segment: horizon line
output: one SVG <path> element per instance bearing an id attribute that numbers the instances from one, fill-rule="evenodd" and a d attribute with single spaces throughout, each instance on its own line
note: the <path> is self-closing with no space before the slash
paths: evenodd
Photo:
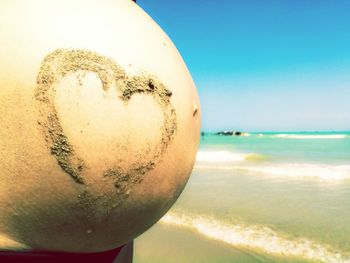
<path id="1" fill-rule="evenodd" d="M 216 131 L 211 130 L 209 131 L 201 130 L 201 132 L 208 133 L 214 133 L 227 131 L 247 133 L 290 133 L 294 132 L 299 133 L 303 132 L 306 133 L 316 133 L 329 132 L 336 133 L 334 132 L 340 133 L 344 132 L 349 134 L 350 130 L 303 130 L 295 131 L 297 130 L 289 131 L 285 131 L 287 130 L 282 131 L 280 130 L 274 131 L 270 130 L 258 131 L 249 131 L 229 129 L 222 129 L 220 130 L 214 130 Z"/>

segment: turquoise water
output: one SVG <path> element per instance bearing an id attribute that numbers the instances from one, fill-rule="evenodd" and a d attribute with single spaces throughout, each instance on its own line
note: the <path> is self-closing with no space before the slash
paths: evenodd
<path id="1" fill-rule="evenodd" d="M 350 262 L 350 131 L 333 133 L 252 133 L 242 137 L 207 134 L 203 136 L 192 176 L 179 200 L 163 219 L 149 231 L 136 240 L 135 262 L 313 262 Z"/>

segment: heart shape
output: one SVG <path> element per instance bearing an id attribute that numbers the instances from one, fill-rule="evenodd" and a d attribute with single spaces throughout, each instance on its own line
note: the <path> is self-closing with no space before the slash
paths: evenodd
<path id="1" fill-rule="evenodd" d="M 161 82 L 154 77 L 150 75 L 135 76 L 129 77 L 121 67 L 111 59 L 88 50 L 72 49 L 57 49 L 44 58 L 37 77 L 37 87 L 35 93 L 35 97 L 39 107 L 40 117 L 38 123 L 44 133 L 48 148 L 57 161 L 58 165 L 78 184 L 85 184 L 83 174 L 87 167 L 83 159 L 79 157 L 70 141 L 65 134 L 58 116 L 54 101 L 56 94 L 57 83 L 65 77 L 65 75 L 79 71 L 91 72 L 97 75 L 101 81 L 103 90 L 107 91 L 111 86 L 115 86 L 120 90 L 121 94 L 120 98 L 126 105 L 134 94 L 142 94 L 152 96 L 162 110 L 163 118 L 163 123 L 161 129 L 161 137 L 158 145 L 152 148 L 148 160 L 140 160 L 130 168 L 125 170 L 121 164 L 105 169 L 102 176 L 113 178 L 115 187 L 122 194 L 130 183 L 134 184 L 142 181 L 144 175 L 156 166 L 172 140 L 177 129 L 176 114 L 175 110 L 170 101 L 172 94 Z"/>

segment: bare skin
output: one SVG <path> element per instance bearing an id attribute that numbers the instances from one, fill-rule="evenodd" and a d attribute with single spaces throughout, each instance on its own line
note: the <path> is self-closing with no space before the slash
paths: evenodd
<path id="1" fill-rule="evenodd" d="M 142 233 L 160 219 L 177 199 L 188 179 L 192 169 L 199 140 L 200 120 L 200 110 L 198 96 L 193 82 L 181 57 L 170 40 L 152 20 L 136 5 L 128 0 L 108 0 L 98 1 L 62 0 L 58 1 L 34 0 L 29 3 L 18 0 L 6 0 L 0 2 L 0 25 L 0 38 L 2 42 L 0 53 L 0 113 L 1 119 L 0 138 L 0 250 L 40 249 L 73 252 L 93 252 L 110 250 L 126 243 Z"/>

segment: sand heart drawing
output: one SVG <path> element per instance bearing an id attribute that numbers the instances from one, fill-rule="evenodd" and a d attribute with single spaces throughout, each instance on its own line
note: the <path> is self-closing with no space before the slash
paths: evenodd
<path id="1" fill-rule="evenodd" d="M 121 95 L 118 99 L 122 100 L 126 106 L 134 94 L 141 94 L 151 96 L 160 108 L 162 112 L 163 117 L 160 136 L 158 144 L 151 148 L 148 160 L 139 160 L 139 162 L 126 170 L 122 168 L 123 164 L 106 167 L 101 176 L 112 178 L 115 186 L 119 191 L 123 191 L 131 182 L 133 184 L 141 182 L 145 174 L 154 168 L 159 162 L 163 154 L 173 139 L 177 128 L 176 113 L 174 108 L 171 103 L 172 92 L 165 87 L 158 79 L 150 75 L 144 74 L 137 76 L 128 76 L 122 68 L 112 59 L 88 50 L 72 49 L 57 49 L 45 57 L 42 62 L 37 78 L 37 86 L 35 92 L 35 98 L 39 108 L 40 116 L 38 124 L 44 133 L 49 152 L 56 158 L 58 164 L 66 174 L 68 174 L 76 183 L 85 185 L 84 172 L 89 167 L 86 163 L 79 155 L 65 133 L 60 121 L 54 101 L 58 85 L 57 85 L 66 75 L 79 71 L 77 70 L 96 74 L 100 80 L 102 88 L 106 91 L 112 88 L 118 88 Z"/>

